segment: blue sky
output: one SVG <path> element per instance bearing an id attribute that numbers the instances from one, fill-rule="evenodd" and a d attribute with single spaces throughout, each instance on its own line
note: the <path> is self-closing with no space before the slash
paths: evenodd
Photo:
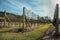
<path id="1" fill-rule="evenodd" d="M 55 5 L 57 2 L 57 0 L 0 0 L 0 11 L 2 11 L 6 10 L 8 12 L 14 13 L 20 15 L 22 15 L 23 11 L 23 7 L 25 7 L 29 10 L 30 10 L 36 14 L 40 16 L 47 16 L 54 17 L 51 15 L 53 15 L 55 7 Z"/>

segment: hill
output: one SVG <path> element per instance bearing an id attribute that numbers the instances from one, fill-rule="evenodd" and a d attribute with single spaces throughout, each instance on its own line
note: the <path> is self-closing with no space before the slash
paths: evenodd
<path id="1" fill-rule="evenodd" d="M 13 21 L 17 22 L 16 21 L 18 22 L 22 20 L 22 16 L 18 15 L 12 13 L 6 12 L 6 17 L 7 21 L 11 20 L 9 21 L 15 22 Z M 3 20 L 1 19 L 5 17 L 5 13 L 1 11 L 0 12 L 0 19 Z M 8 19 L 9 19 L 10 20 L 8 20 Z M 19 20 L 17 20 L 17 19 L 18 19 Z"/>

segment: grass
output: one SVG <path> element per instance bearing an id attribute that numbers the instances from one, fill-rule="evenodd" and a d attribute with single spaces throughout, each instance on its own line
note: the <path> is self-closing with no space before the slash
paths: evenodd
<path id="1" fill-rule="evenodd" d="M 41 36 L 43 36 L 43 33 L 41 32 L 45 32 L 47 29 L 47 27 L 48 29 L 51 24 L 46 24 L 40 27 L 40 28 L 33 31 L 22 34 L 18 33 L 7 33 L 9 32 L 5 33 L 0 33 L 0 40 L 42 40 Z"/>
<path id="2" fill-rule="evenodd" d="M 15 27 L 11 28 L 4 28 L 0 29 L 0 33 L 9 32 L 10 31 L 19 29 L 21 27 Z"/>

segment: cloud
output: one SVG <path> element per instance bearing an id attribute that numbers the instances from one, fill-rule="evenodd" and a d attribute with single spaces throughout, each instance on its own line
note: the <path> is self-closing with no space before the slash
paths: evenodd
<path id="1" fill-rule="evenodd" d="M 8 7 L 8 8 L 15 9 L 20 9 L 18 8 L 17 7 L 6 2 L 5 2 L 2 4 Z"/>
<path id="2" fill-rule="evenodd" d="M 51 4 L 50 0 L 31 0 L 30 4 L 31 3 L 32 6 L 33 4 L 33 8 L 32 9 L 37 12 L 38 15 L 43 16 L 47 16 L 50 11 L 50 6 L 51 6 L 50 2 Z"/>
<path id="3" fill-rule="evenodd" d="M 20 9 L 24 6 L 23 5 L 15 0 L 7 0 L 9 3 L 15 6 Z M 20 8 L 20 6 L 21 6 L 21 7 Z"/>
<path id="4" fill-rule="evenodd" d="M 51 14 L 50 14 L 52 18 L 54 15 L 54 14 L 57 2 L 59 4 L 59 8 L 60 6 L 60 0 L 51 0 L 51 4 L 52 2 L 51 7 Z M 59 9 L 59 16 L 60 14 L 60 8 Z M 59 17 L 60 19 L 60 16 Z"/>
<path id="5" fill-rule="evenodd" d="M 22 2 L 22 3 L 15 0 L 7 0 L 8 2 L 15 6 L 21 10 L 24 8 L 22 7 L 27 7 L 25 8 L 29 11 L 30 10 L 32 12 L 36 13 L 31 7 L 31 6 L 27 4 L 29 3 Z"/>
<path id="6" fill-rule="evenodd" d="M 19 11 L 19 12 L 24 12 L 22 11 L 23 7 L 26 7 L 27 8 L 27 11 L 31 11 L 31 12 L 34 12 L 36 14 L 40 16 L 50 16 L 50 17 L 53 17 L 53 14 L 55 10 L 54 11 L 56 4 L 58 1 L 57 0 L 20 0 L 18 1 L 18 0 L 6 0 L 8 3 L 5 3 L 7 6 L 10 6 L 10 8 L 12 8 L 12 10 L 18 12 Z M 8 3 L 10 3 L 9 5 Z M 60 4 L 60 3 L 59 4 Z M 11 4 L 11 5 L 10 5 Z M 17 10 L 16 10 L 17 9 Z"/>

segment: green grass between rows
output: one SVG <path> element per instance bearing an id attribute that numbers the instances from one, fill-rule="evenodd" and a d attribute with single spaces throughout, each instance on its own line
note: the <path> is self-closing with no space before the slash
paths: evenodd
<path id="1" fill-rule="evenodd" d="M 9 32 L 5 33 L 0 33 L 0 40 L 42 40 L 41 36 L 43 35 L 42 32 L 45 32 L 47 29 L 51 24 L 46 24 L 44 25 L 38 29 L 37 29 L 33 31 L 22 34 L 18 33 L 17 34 L 13 33 L 7 33 Z"/>

